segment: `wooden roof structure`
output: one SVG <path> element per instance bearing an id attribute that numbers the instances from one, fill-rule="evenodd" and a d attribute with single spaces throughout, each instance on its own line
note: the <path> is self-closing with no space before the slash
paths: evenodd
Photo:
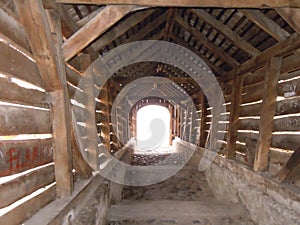
<path id="1" fill-rule="evenodd" d="M 149 62 L 140 62 L 122 68 L 115 72 L 104 87 L 99 91 L 99 95 L 95 97 L 95 120 L 98 135 L 105 147 L 118 157 L 122 157 L 123 152 L 118 150 L 123 146 L 112 127 L 111 111 L 114 100 L 126 85 L 139 78 L 150 76 L 166 78 L 174 82 L 174 88 L 182 89 L 194 100 L 200 119 L 196 121 L 195 113 L 179 109 L 166 99 L 173 123 L 171 139 L 178 136 L 184 141 L 189 142 L 204 148 L 210 137 L 211 127 L 226 123 L 226 128 L 212 131 L 224 134 L 225 138 L 216 140 L 217 146 L 221 148 L 220 154 L 227 159 L 234 159 L 257 172 L 265 172 L 273 181 L 294 183 L 299 182 L 300 162 L 300 0 L 292 0 L 156 0 L 0 0 L 0 46 L 2 53 L 0 57 L 0 154 L 4 163 L 0 164 L 0 177 L 23 172 L 33 168 L 37 170 L 0 186 L 0 190 L 17 190 L 19 184 L 27 187 L 16 195 L 11 193 L 6 196 L 0 196 L 0 209 L 6 207 L 42 187 L 49 187 L 42 194 L 37 196 L 33 202 L 25 203 L 10 213 L 0 218 L 0 224 L 19 224 L 39 209 L 57 197 L 64 197 L 72 194 L 75 177 L 72 171 L 83 177 L 91 177 L 91 169 L 80 153 L 71 124 L 71 109 L 94 107 L 86 102 L 75 102 L 75 91 L 80 90 L 79 83 L 88 67 L 99 57 L 103 57 L 112 50 L 127 43 L 146 40 L 157 40 L 174 43 L 191 51 L 201 58 L 214 74 L 223 92 L 227 118 L 219 121 L 214 118 L 213 110 L 207 98 L 195 80 L 184 71 L 167 63 Z M 120 112 L 118 125 L 119 129 L 129 131 L 128 127 L 134 128 L 135 116 L 128 120 L 128 116 Z M 164 84 L 156 85 L 163 97 L 180 98 L 173 89 Z M 149 101 L 160 102 L 160 99 L 147 96 L 146 100 L 142 99 L 137 107 L 147 105 Z M 150 93 L 151 88 L 144 90 L 140 88 L 135 94 Z M 33 210 L 26 214 L 24 208 Z M 196 144 L 196 136 L 200 140 Z M 27 183 L 33 184 L 28 188 Z"/>

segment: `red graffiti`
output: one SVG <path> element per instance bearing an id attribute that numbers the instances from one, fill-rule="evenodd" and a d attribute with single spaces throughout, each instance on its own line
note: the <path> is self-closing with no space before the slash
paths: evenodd
<path id="1" fill-rule="evenodd" d="M 45 148 L 39 147 L 41 148 L 34 146 L 36 147 L 26 148 L 10 148 L 6 153 L 5 157 L 6 161 L 6 165 L 1 165 L 5 167 L 0 170 L 0 176 L 3 176 L 19 172 L 21 172 L 27 169 L 33 168 L 35 167 L 52 161 L 52 149 L 43 147 Z"/>

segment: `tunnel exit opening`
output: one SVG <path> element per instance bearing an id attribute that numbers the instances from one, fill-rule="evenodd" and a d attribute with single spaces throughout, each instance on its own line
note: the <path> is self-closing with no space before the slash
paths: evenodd
<path id="1" fill-rule="evenodd" d="M 137 111 L 137 118 L 136 122 L 137 130 L 136 128 L 137 148 L 138 150 L 151 151 L 151 150 L 169 148 L 170 146 L 170 137 L 171 133 L 170 128 L 171 115 L 169 110 L 165 107 L 157 105 L 149 105 L 143 107 Z"/>

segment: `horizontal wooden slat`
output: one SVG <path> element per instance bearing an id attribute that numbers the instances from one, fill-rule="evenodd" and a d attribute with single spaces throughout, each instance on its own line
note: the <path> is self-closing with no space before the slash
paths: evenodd
<path id="1" fill-rule="evenodd" d="M 292 116 L 276 119 L 274 119 L 274 126 L 273 131 L 300 131 L 300 116 L 294 116 L 290 115 Z"/>
<path id="2" fill-rule="evenodd" d="M 258 132 L 259 128 L 259 123 L 260 123 L 259 119 L 255 119 L 249 118 L 251 119 L 240 119 L 239 122 L 239 129 L 242 130 L 257 130 Z"/>
<path id="3" fill-rule="evenodd" d="M 16 207 L 7 213 L 0 217 L 0 224 L 11 225 L 20 225 L 22 222 L 30 217 L 39 210 L 50 202 L 54 200 L 56 196 L 55 188 L 55 184 L 40 194 L 32 198 L 20 205 Z"/>
<path id="4" fill-rule="evenodd" d="M 6 12 L 1 9 L 0 10 L 0 21 L 1 33 L 6 36 L 10 39 L 17 43 L 19 45 L 28 50 L 30 49 L 29 46 L 24 30 L 22 26 L 16 19 L 11 16 L 9 16 Z"/>
<path id="5" fill-rule="evenodd" d="M 43 87 L 43 83 L 40 76 L 39 75 L 36 64 L 21 53 L 2 42 L 0 42 L 1 55 L 0 56 L 0 72 L 3 72 L 11 74 L 16 77 L 20 79 L 41 87 Z"/>
<path id="6" fill-rule="evenodd" d="M 29 169 L 52 162 L 53 158 L 53 152 L 52 139 L 39 139 L 35 140 L 30 140 L 8 141 L 2 141 L 0 144 L 0 176 L 6 176 L 25 171 L 25 170 Z"/>
<path id="7" fill-rule="evenodd" d="M 241 102 L 242 104 L 252 102 L 258 101 L 262 99 L 264 91 L 264 83 L 262 82 L 243 88 Z"/>
<path id="8" fill-rule="evenodd" d="M 48 111 L 30 108 L 19 107 L 15 106 L 0 105 L 0 135 L 6 135 L 29 134 L 42 134 L 51 133 L 52 131 L 50 117 L 50 112 Z"/>
<path id="9" fill-rule="evenodd" d="M 8 101 L 10 102 L 23 104 L 35 106 L 48 108 L 49 106 L 47 98 L 47 94 L 44 92 L 39 91 L 32 89 L 28 89 L 21 87 L 18 85 L 9 81 L 8 79 L 1 79 L 0 77 L 0 101 Z"/>
<path id="10" fill-rule="evenodd" d="M 272 141 L 272 142 L 271 146 L 274 147 L 282 149 L 295 150 L 300 146 L 300 135 L 292 134 L 273 134 Z"/>
<path id="11" fill-rule="evenodd" d="M 295 113 L 299 113 L 300 111 L 300 97 L 295 97 L 287 99 L 277 102 L 276 111 L 276 115 L 285 115 Z"/>
<path id="12" fill-rule="evenodd" d="M 300 96 L 300 78 L 286 82 L 280 83 L 278 85 L 278 96 L 290 97 L 291 96 Z"/>
<path id="13" fill-rule="evenodd" d="M 240 115 L 241 117 L 254 116 L 260 116 L 261 107 L 261 103 L 257 103 L 257 104 L 242 106 L 241 108 Z"/>
<path id="14" fill-rule="evenodd" d="M 54 167 L 53 165 L 49 165 L 47 166 L 33 171 L 23 176 L 17 178 L 6 183 L 1 184 L 0 187 L 0 208 L 2 208 L 9 205 L 22 198 L 30 194 L 38 189 L 46 186 L 54 182 L 55 180 L 54 171 Z"/>

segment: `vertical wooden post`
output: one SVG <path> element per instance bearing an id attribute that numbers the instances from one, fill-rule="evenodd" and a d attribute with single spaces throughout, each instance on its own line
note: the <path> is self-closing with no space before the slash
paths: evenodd
<path id="1" fill-rule="evenodd" d="M 206 139 L 207 136 L 205 132 L 206 123 L 207 109 L 207 104 L 208 106 L 207 100 L 202 91 L 200 96 L 201 102 L 201 112 L 200 119 L 201 117 L 200 130 L 200 135 L 199 142 L 200 147 L 205 147 Z"/>
<path id="2" fill-rule="evenodd" d="M 264 85 L 264 93 L 261 111 L 260 116 L 259 137 L 256 148 L 256 152 L 254 164 L 254 171 L 263 171 L 267 170 L 268 166 L 269 149 L 271 144 L 273 127 L 273 120 L 275 113 L 276 108 L 277 88 L 278 81 L 280 73 L 281 66 L 282 60 L 280 57 L 272 57 L 268 62 L 266 68 L 266 73 Z"/>
<path id="3" fill-rule="evenodd" d="M 55 166 L 56 184 L 57 196 L 62 197 L 68 196 L 72 193 L 73 187 L 72 164 L 72 159 L 70 139 L 69 102 L 66 81 L 66 74 L 64 61 L 62 59 L 61 47 L 62 41 L 60 22 L 56 7 L 56 3 L 52 0 L 53 9 L 50 14 L 50 21 L 48 21 L 43 5 L 41 0 L 16 0 L 14 1 L 18 15 L 26 33 L 34 58 L 35 58 L 40 75 L 44 82 L 46 91 L 50 93 L 52 107 L 51 110 L 53 125 L 53 143 L 55 151 L 54 158 Z M 51 33 L 49 22 L 51 26 L 53 35 Z"/>
<path id="4" fill-rule="evenodd" d="M 239 118 L 241 106 L 241 97 L 243 85 L 243 80 L 242 76 L 239 76 L 234 78 L 234 80 L 231 95 L 231 103 L 230 108 L 229 125 L 227 139 L 227 146 L 226 157 L 229 158 L 234 158 L 236 149 L 237 134 L 239 123 Z"/>
<path id="5" fill-rule="evenodd" d="M 57 195 L 61 197 L 68 196 L 72 194 L 73 188 L 73 179 L 72 172 L 73 166 L 71 144 L 71 122 L 70 105 L 70 101 L 68 93 L 66 77 L 66 71 L 65 64 L 62 57 L 62 52 L 61 47 L 63 42 L 62 35 L 60 17 L 58 13 L 58 8 L 54 9 L 50 9 L 46 11 L 47 16 L 50 27 L 53 43 L 55 47 L 56 59 L 59 77 L 61 85 L 61 90 L 56 91 L 51 93 L 52 99 L 53 99 L 52 106 L 53 128 L 53 132 L 55 152 L 55 157 L 54 159 L 55 165 L 56 187 Z"/>

